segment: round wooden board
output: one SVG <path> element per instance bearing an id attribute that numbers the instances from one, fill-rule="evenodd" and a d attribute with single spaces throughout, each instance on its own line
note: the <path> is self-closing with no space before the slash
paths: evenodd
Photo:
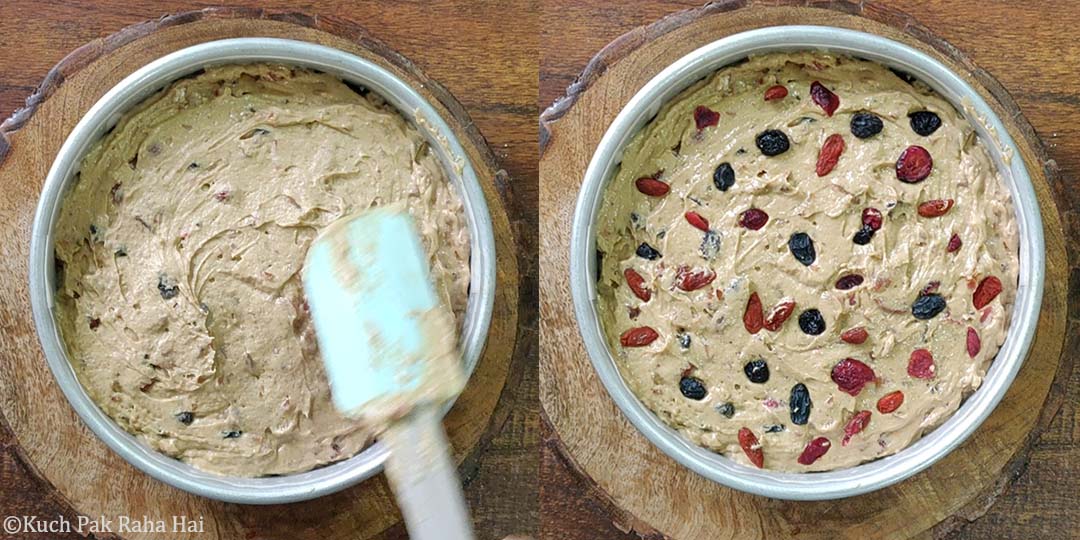
<path id="1" fill-rule="evenodd" d="M 1030 445 L 1060 407 L 1073 359 L 1062 354 L 1066 325 L 1069 269 L 1057 200 L 1062 200 L 1055 167 L 1013 100 L 999 84 L 957 50 L 906 15 L 872 2 L 768 2 L 728 0 L 675 14 L 625 34 L 599 53 L 559 101 L 541 115 L 540 207 L 542 268 L 541 311 L 541 412 L 557 436 L 545 442 L 578 476 L 588 499 L 599 501 L 619 529 L 632 530 L 647 538 L 708 539 L 779 538 L 836 539 L 938 537 L 983 514 L 1000 492 L 1023 470 Z M 867 31 L 904 42 L 939 58 L 964 77 L 991 102 L 1013 136 L 1030 171 L 1041 206 L 1046 240 L 1046 287 L 1036 340 L 1021 372 L 994 413 L 961 447 L 926 471 L 897 485 L 863 496 L 836 501 L 801 503 L 762 498 L 731 490 L 696 475 L 661 453 L 633 428 L 609 398 L 589 362 L 576 326 L 567 278 L 572 215 L 583 173 L 604 131 L 631 96 L 664 67 L 685 54 L 711 41 L 745 30 L 781 24 L 821 24 Z"/>
<path id="2" fill-rule="evenodd" d="M 303 503 L 265 507 L 227 504 L 191 495 L 157 481 L 133 468 L 99 441 L 80 421 L 55 383 L 41 353 L 31 319 L 27 282 L 27 264 L 30 227 L 41 186 L 54 155 L 73 126 L 96 100 L 121 79 L 147 62 L 183 47 L 216 39 L 249 36 L 283 37 L 330 45 L 382 64 L 420 91 L 453 127 L 476 169 L 492 215 L 498 255 L 496 297 L 487 347 L 465 391 L 444 421 L 466 481 L 477 466 L 477 457 L 508 416 L 509 406 L 501 396 L 525 367 L 512 358 L 517 343 L 519 283 L 515 242 L 500 192 L 507 189 L 506 173 L 498 168 L 493 154 L 460 103 L 437 83 L 427 78 L 417 67 L 355 25 L 337 19 L 243 9 L 207 9 L 138 24 L 76 50 L 54 68 L 25 107 L 0 126 L 0 216 L 0 364 L 0 401 L 3 407 L 3 421 L 16 438 L 18 454 L 55 489 L 55 496 L 83 515 L 111 518 L 115 526 L 117 516 L 170 520 L 177 515 L 203 518 L 205 533 L 182 535 L 186 538 L 230 539 L 283 538 L 351 539 L 377 536 L 401 521 L 391 493 L 382 475 L 336 494 Z M 131 539 L 161 537 L 152 534 L 126 533 L 120 536 Z"/>

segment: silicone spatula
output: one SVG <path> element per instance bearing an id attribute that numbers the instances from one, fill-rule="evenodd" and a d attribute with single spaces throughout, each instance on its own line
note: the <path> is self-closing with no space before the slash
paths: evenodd
<path id="1" fill-rule="evenodd" d="M 469 517 L 441 423 L 442 406 L 461 392 L 464 382 L 453 316 L 439 302 L 429 275 L 427 259 L 411 218 L 402 206 L 388 206 L 345 217 L 328 226 L 309 248 L 303 272 L 304 288 L 330 385 L 333 403 L 341 413 L 373 425 L 390 451 L 385 468 L 412 540 L 452 540 L 473 538 Z"/>

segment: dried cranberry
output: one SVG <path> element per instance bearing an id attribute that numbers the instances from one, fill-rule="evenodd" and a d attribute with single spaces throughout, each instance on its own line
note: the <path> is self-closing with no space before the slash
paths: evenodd
<path id="1" fill-rule="evenodd" d="M 698 105 L 693 112 L 696 126 L 699 131 L 707 127 L 714 126 L 718 123 L 720 117 L 719 113 L 714 111 L 703 105 Z"/>
<path id="2" fill-rule="evenodd" d="M 896 163 L 896 174 L 898 179 L 907 183 L 917 183 L 926 179 L 931 173 L 933 166 L 933 161 L 928 151 L 924 148 L 920 146 L 908 146 L 901 154 Z"/>
<path id="3" fill-rule="evenodd" d="M 858 274 L 848 274 L 839 278 L 836 282 L 835 287 L 841 290 L 848 290 L 860 285 L 864 282 L 863 276 Z"/>
<path id="4" fill-rule="evenodd" d="M 869 227 L 874 231 L 881 229 L 883 218 L 881 212 L 877 209 L 869 206 L 862 211 L 861 219 L 863 224 Z"/>
<path id="5" fill-rule="evenodd" d="M 759 297 L 757 293 L 753 292 L 750 296 L 745 309 L 743 317 L 744 326 L 749 333 L 755 334 L 763 328 L 763 318 L 764 318 L 762 305 Z"/>
<path id="6" fill-rule="evenodd" d="M 799 464 L 806 465 L 811 465 L 828 451 L 831 445 L 830 441 L 824 437 L 818 437 L 809 442 L 797 460 Z"/>
<path id="7" fill-rule="evenodd" d="M 951 253 L 959 250 L 962 246 L 962 241 L 959 235 L 953 233 L 949 240 L 947 247 L 947 252 Z"/>
<path id="8" fill-rule="evenodd" d="M 927 349 L 920 348 L 913 351 L 910 356 L 907 371 L 910 376 L 921 379 L 929 379 L 934 377 L 936 368 L 933 356 Z"/>
<path id="9" fill-rule="evenodd" d="M 938 199 L 923 202 L 918 205 L 917 209 L 919 216 L 930 218 L 944 216 L 954 205 L 955 201 L 952 199 Z"/>
<path id="10" fill-rule="evenodd" d="M 971 358 L 975 358 L 981 350 L 981 340 L 977 331 L 971 327 L 967 328 L 966 344 L 967 352 Z"/>
<path id="11" fill-rule="evenodd" d="M 876 379 L 876 376 L 872 368 L 860 361 L 852 358 L 846 358 L 835 365 L 831 372 L 831 378 L 837 385 L 840 390 L 853 396 L 857 396 L 866 384 Z"/>
<path id="12" fill-rule="evenodd" d="M 759 230 L 768 222 L 769 218 L 768 214 L 763 210 L 755 208 L 750 208 L 743 212 L 739 218 L 739 225 L 750 230 Z"/>
<path id="13" fill-rule="evenodd" d="M 838 96 L 818 81 L 813 81 L 810 88 L 811 99 L 824 110 L 827 115 L 831 117 L 840 105 L 840 100 Z"/>
<path id="14" fill-rule="evenodd" d="M 856 412 L 846 425 L 844 429 L 845 434 L 842 440 L 842 446 L 846 446 L 852 437 L 864 430 L 869 423 L 871 416 L 871 412 L 866 410 Z"/>

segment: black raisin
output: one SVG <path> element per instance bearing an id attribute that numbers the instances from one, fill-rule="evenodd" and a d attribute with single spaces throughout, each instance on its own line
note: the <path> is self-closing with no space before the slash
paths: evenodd
<path id="1" fill-rule="evenodd" d="M 873 136 L 879 133 L 883 130 L 883 123 L 880 117 L 872 113 L 866 112 L 860 112 L 853 115 L 850 124 L 850 129 L 853 135 L 861 139 L 865 139 Z"/>
<path id="2" fill-rule="evenodd" d="M 731 418 L 734 416 L 735 410 L 733 403 L 729 402 L 726 402 L 716 407 L 716 411 L 720 414 L 727 418 Z"/>
<path id="3" fill-rule="evenodd" d="M 926 294 L 918 297 L 912 304 L 912 314 L 916 319 L 927 320 L 933 318 L 944 310 L 946 306 L 946 300 L 939 294 Z"/>
<path id="4" fill-rule="evenodd" d="M 690 348 L 692 340 L 690 335 L 684 331 L 682 331 L 678 333 L 677 332 L 676 336 L 681 348 L 685 350 Z"/>
<path id="5" fill-rule="evenodd" d="M 918 111 L 908 115 L 910 120 L 910 126 L 919 136 L 928 136 L 935 132 L 941 125 L 940 117 L 936 113 L 929 111 Z"/>
<path id="6" fill-rule="evenodd" d="M 185 425 L 189 425 L 194 421 L 194 416 L 192 412 L 185 411 L 176 414 L 175 416 L 176 420 Z"/>
<path id="7" fill-rule="evenodd" d="M 774 433 L 781 432 L 785 430 L 785 426 L 782 424 L 774 424 L 776 425 L 767 426 L 763 429 L 767 433 Z"/>
<path id="8" fill-rule="evenodd" d="M 813 241 L 809 235 L 803 232 L 796 232 L 789 237 L 788 245 L 790 252 L 802 265 L 809 266 L 815 262 L 816 258 L 816 253 Z"/>
<path id="9" fill-rule="evenodd" d="M 702 400 L 706 396 L 707 392 L 703 383 L 700 379 L 694 377 L 684 376 L 680 381 L 680 391 L 684 397 L 694 400 Z"/>
<path id="10" fill-rule="evenodd" d="M 157 286 L 162 298 L 167 300 L 176 297 L 179 291 L 179 287 L 171 278 L 164 274 L 160 274 L 158 284 Z"/>
<path id="11" fill-rule="evenodd" d="M 728 162 L 724 162 L 717 166 L 714 172 L 713 178 L 713 182 L 717 189 L 721 191 L 726 191 L 735 184 L 735 173 L 730 163 Z"/>
<path id="12" fill-rule="evenodd" d="M 238 438 L 242 434 L 242 430 L 230 430 L 222 432 L 222 436 L 227 439 Z"/>
<path id="13" fill-rule="evenodd" d="M 661 253 L 647 243 L 643 242 L 637 247 L 636 252 L 637 256 L 641 257 L 648 260 L 655 260 L 662 257 Z"/>
<path id="14" fill-rule="evenodd" d="M 792 387 L 789 401 L 791 421 L 796 425 L 803 425 L 807 424 L 812 407 L 812 401 L 807 387 L 802 383 L 798 383 Z"/>
<path id="15" fill-rule="evenodd" d="M 775 156 L 785 152 L 791 147 L 787 135 L 780 130 L 766 130 L 756 136 L 755 142 L 760 151 L 767 156 Z"/>
<path id="16" fill-rule="evenodd" d="M 768 381 L 770 375 L 767 363 L 762 359 L 758 359 L 747 363 L 744 366 L 744 373 L 751 382 L 761 384 Z"/>
<path id="17" fill-rule="evenodd" d="M 823 317 L 818 309 L 809 309 L 802 312 L 799 316 L 799 325 L 802 331 L 809 335 L 820 335 L 825 331 L 826 325 Z"/>
<path id="18" fill-rule="evenodd" d="M 858 245 L 865 245 L 870 243 L 875 232 L 871 226 L 865 224 L 853 235 L 853 242 Z"/>
<path id="19" fill-rule="evenodd" d="M 702 257 L 708 260 L 712 260 L 719 252 L 721 245 L 721 240 L 719 235 L 714 231 L 710 230 L 705 232 L 701 243 L 699 247 Z"/>

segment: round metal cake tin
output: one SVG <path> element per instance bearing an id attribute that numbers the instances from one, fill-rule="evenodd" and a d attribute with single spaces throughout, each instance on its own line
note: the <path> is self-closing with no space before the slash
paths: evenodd
<path id="1" fill-rule="evenodd" d="M 495 246 L 490 216 L 476 173 L 454 132 L 431 104 L 405 82 L 378 64 L 340 50 L 301 41 L 266 38 L 242 38 L 207 42 L 171 53 L 146 65 L 122 80 L 89 109 L 64 142 L 46 178 L 33 223 L 29 265 L 30 291 L 34 323 L 48 364 L 68 400 L 88 427 L 112 449 L 137 468 L 159 480 L 192 493 L 224 501 L 253 504 L 272 504 L 310 499 L 346 488 L 379 473 L 388 454 L 384 445 L 378 442 L 351 458 L 306 472 L 281 476 L 252 478 L 228 477 L 205 472 L 157 452 L 122 429 L 94 404 L 76 377 L 54 318 L 54 228 L 65 191 L 89 148 L 109 130 L 126 111 L 174 81 L 208 66 L 230 63 L 271 62 L 316 69 L 380 94 L 424 135 L 462 198 L 471 240 L 471 279 L 464 326 L 459 342 L 465 368 L 471 376 L 484 348 L 493 307 L 495 280 Z"/>
<path id="2" fill-rule="evenodd" d="M 995 408 L 1020 369 L 1033 340 L 1042 299 L 1044 276 L 1044 240 L 1038 203 L 1026 167 L 1013 139 L 986 101 L 969 84 L 936 59 L 909 46 L 876 35 L 839 28 L 815 26 L 780 26 L 749 31 L 718 40 L 691 52 L 660 72 L 637 92 L 612 122 L 599 144 L 586 171 L 575 209 L 571 244 L 570 275 L 574 309 L 584 344 L 592 363 L 609 394 L 631 423 L 654 445 L 681 464 L 703 476 L 731 488 L 758 495 L 791 500 L 826 500 L 858 495 L 888 486 L 920 472 L 961 444 Z M 625 144 L 658 112 L 662 105 L 694 83 L 728 64 L 751 55 L 796 50 L 822 50 L 864 58 L 910 73 L 935 89 L 972 123 L 1005 180 L 1013 199 L 1020 230 L 1018 291 L 1006 340 L 990 367 L 983 383 L 946 422 L 899 453 L 853 467 L 826 472 L 786 473 L 747 467 L 688 441 L 647 409 L 625 384 L 605 340 L 596 305 L 595 223 L 605 187 L 617 170 Z M 969 117 L 972 110 L 979 120 Z"/>

